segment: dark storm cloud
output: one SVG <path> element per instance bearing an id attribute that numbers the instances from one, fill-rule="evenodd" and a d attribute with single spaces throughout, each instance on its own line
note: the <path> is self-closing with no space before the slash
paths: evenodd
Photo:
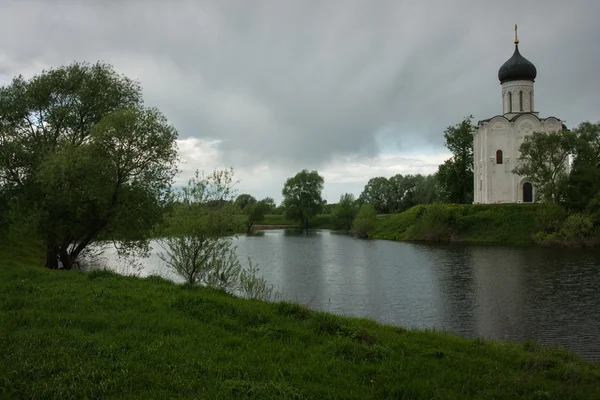
<path id="1" fill-rule="evenodd" d="M 537 65 L 536 105 L 543 115 L 558 115 L 572 125 L 585 120 L 599 120 L 598 44 L 600 31 L 594 17 L 600 14 L 600 3 L 596 0 L 567 2 L 510 0 L 494 4 L 480 1 L 209 1 L 13 1 L 0 1 L 0 79 L 78 61 L 105 60 L 128 75 L 141 80 L 148 104 L 157 105 L 178 128 L 180 136 L 222 140 L 218 148 L 227 163 L 248 167 L 258 160 L 283 165 L 317 167 L 337 155 L 358 154 L 369 157 L 393 147 L 402 150 L 428 146 L 441 147 L 443 129 L 471 113 L 479 120 L 500 112 L 500 92 L 496 74 L 500 65 L 512 55 L 513 23 L 520 23 L 522 54 Z"/>

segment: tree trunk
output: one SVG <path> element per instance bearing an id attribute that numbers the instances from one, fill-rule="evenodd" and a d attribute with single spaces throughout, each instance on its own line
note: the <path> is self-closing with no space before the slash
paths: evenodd
<path id="1" fill-rule="evenodd" d="M 61 249 L 59 253 L 59 258 L 61 262 L 63 269 L 69 270 L 72 269 L 72 258 L 68 253 L 66 250 Z"/>
<path id="2" fill-rule="evenodd" d="M 45 267 L 51 269 L 58 269 L 58 247 L 53 243 L 49 242 L 48 244 L 47 242 L 46 257 L 46 263 Z"/>

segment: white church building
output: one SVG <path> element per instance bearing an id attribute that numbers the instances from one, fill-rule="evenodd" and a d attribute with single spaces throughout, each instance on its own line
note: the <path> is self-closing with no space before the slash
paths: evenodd
<path id="1" fill-rule="evenodd" d="M 502 115 L 479 121 L 474 137 L 474 203 L 529 203 L 535 201 L 535 191 L 527 177 L 517 175 L 510 172 L 516 167 L 519 156 L 519 147 L 526 137 L 535 132 L 546 132 L 559 131 L 565 128 L 563 121 L 555 117 L 539 118 L 539 112 L 535 111 L 534 83 L 537 73 L 536 67 L 520 54 L 515 25 L 515 49 L 512 57 L 501 66 L 498 73 L 502 96 Z"/>

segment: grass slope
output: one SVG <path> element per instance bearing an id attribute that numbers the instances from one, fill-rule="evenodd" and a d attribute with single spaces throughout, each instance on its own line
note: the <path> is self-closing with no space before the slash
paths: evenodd
<path id="1" fill-rule="evenodd" d="M 283 215 L 273 214 L 267 214 L 263 221 L 257 222 L 256 225 L 263 226 L 267 226 L 272 225 L 281 226 L 300 227 L 298 221 L 286 219 Z M 310 228 L 315 229 L 332 229 L 333 225 L 331 221 L 331 216 L 327 214 L 319 214 L 309 219 Z"/>
<path id="2" fill-rule="evenodd" d="M 536 216 L 540 206 L 536 204 L 461 205 L 451 204 L 418 205 L 402 213 L 379 217 L 372 239 L 403 240 L 452 241 L 479 243 L 532 244 L 532 235 L 540 229 Z"/>
<path id="3" fill-rule="evenodd" d="M 14 248 L 5 239 L 0 249 L 0 398 L 49 398 L 72 399 L 86 398 L 329 399 L 587 399 L 600 398 L 600 367 L 580 361 L 573 355 L 531 344 L 520 345 L 464 339 L 442 333 L 411 331 L 377 324 L 369 320 L 345 318 L 309 310 L 296 304 L 259 302 L 238 299 L 214 290 L 179 286 L 156 276 L 144 279 L 120 276 L 102 270 L 91 273 L 49 271 L 34 265 L 41 262 L 38 249 Z"/>

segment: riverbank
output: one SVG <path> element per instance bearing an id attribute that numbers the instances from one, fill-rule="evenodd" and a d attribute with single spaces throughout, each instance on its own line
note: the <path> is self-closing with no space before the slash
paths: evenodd
<path id="1" fill-rule="evenodd" d="M 400 241 L 454 242 L 486 244 L 538 245 L 556 247 L 600 247 L 600 229 L 591 216 L 582 214 L 567 215 L 557 206 L 533 203 L 535 204 L 489 204 L 485 205 L 465 204 L 441 204 L 419 205 L 399 214 L 379 214 L 369 238 Z M 299 228 L 296 222 L 287 220 L 281 215 L 266 215 L 265 220 L 254 226 L 255 230 Z M 330 229 L 334 227 L 330 215 L 320 214 L 310 219 L 310 228 L 315 229 Z"/>
<path id="2" fill-rule="evenodd" d="M 515 399 L 591 399 L 600 397 L 600 366 L 582 362 L 574 355 L 528 343 L 522 345 L 465 339 L 447 334 L 409 330 L 381 325 L 366 319 L 346 318 L 318 312 L 290 303 L 269 303 L 239 299 L 214 290 L 181 286 L 157 277 L 140 279 L 99 271 L 88 274 L 43 269 L 43 248 L 3 239 L 0 249 L 0 398 L 72 398 L 96 397 L 159 398 L 169 397 L 290 399 L 365 398 L 461 399 L 478 398 Z"/>
<path id="3" fill-rule="evenodd" d="M 534 244 L 534 235 L 542 229 L 543 222 L 540 218 L 540 204 L 460 205 L 454 204 L 434 204 L 430 205 L 418 205 L 400 214 L 378 214 L 374 229 L 369 238 L 399 241 L 423 241 L 446 242 L 484 243 L 521 244 Z M 268 215 L 255 228 L 259 229 L 290 228 L 297 226 L 295 222 L 286 220 L 280 215 Z M 329 215 L 318 215 L 310 220 L 312 229 L 329 229 L 333 227 Z"/>
<path id="4" fill-rule="evenodd" d="M 533 236 L 543 228 L 543 217 L 540 204 L 499 204 L 481 205 L 433 204 L 416 206 L 400 214 L 380 215 L 373 234 L 371 238 L 401 241 L 425 241 L 479 243 L 524 244 L 534 244 Z"/>

